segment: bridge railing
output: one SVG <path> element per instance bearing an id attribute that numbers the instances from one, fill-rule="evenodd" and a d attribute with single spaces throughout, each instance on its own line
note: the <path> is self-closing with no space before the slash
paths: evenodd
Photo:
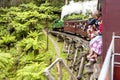
<path id="1" fill-rule="evenodd" d="M 52 67 L 58 63 L 59 63 L 59 72 L 58 70 L 59 74 L 59 79 L 57 80 L 62 80 L 62 66 L 64 66 L 68 72 L 70 76 L 71 76 L 73 80 L 77 80 L 77 79 L 74 75 L 69 68 L 64 62 L 61 58 L 57 58 L 50 66 L 46 68 L 44 72 L 48 79 L 49 80 L 54 80 L 54 78 L 51 74 L 50 72 L 51 68 L 54 68 Z"/>
<path id="2" fill-rule="evenodd" d="M 114 45 L 115 41 L 115 38 L 120 38 L 120 36 L 115 36 L 114 32 L 112 38 L 110 45 L 106 54 L 106 56 L 103 64 L 102 67 L 98 80 L 106 80 L 106 76 L 108 76 L 109 80 L 113 80 L 113 72 L 114 64 L 114 60 L 112 59 L 113 57 L 111 56 L 115 55 L 112 53 L 114 53 L 114 49 L 115 43 Z"/>

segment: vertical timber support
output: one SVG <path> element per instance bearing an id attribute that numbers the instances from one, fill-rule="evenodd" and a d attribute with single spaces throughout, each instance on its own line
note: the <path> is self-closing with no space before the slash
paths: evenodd
<path id="1" fill-rule="evenodd" d="M 66 37 L 65 39 L 66 36 L 64 36 L 64 43 L 63 50 L 62 51 L 66 53 L 67 52 L 68 52 L 69 41 Z"/>
<path id="2" fill-rule="evenodd" d="M 59 69 L 58 67 L 58 73 L 59 71 L 58 76 L 59 74 L 58 80 L 62 80 L 62 63 L 60 61 L 58 64 Z"/>
<path id="3" fill-rule="evenodd" d="M 57 34 L 57 40 L 58 42 L 62 41 L 62 38 L 60 34 Z"/>
<path id="4" fill-rule="evenodd" d="M 74 40 L 69 38 L 68 46 L 67 55 L 67 59 L 66 57 L 67 61 L 67 65 L 69 60 L 70 62 L 70 66 L 72 69 L 72 65 L 71 65 L 73 62 L 73 57 L 75 50 L 75 42 L 73 41 Z"/>

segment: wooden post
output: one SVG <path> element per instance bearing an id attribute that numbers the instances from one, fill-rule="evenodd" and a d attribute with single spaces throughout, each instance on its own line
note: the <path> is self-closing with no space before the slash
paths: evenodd
<path id="1" fill-rule="evenodd" d="M 47 31 L 47 36 L 46 47 L 46 52 L 48 49 L 48 19 L 46 17 L 46 31 L 47 29 L 46 33 Z"/>
<path id="2" fill-rule="evenodd" d="M 66 53 L 67 51 L 68 53 L 68 41 L 69 43 L 68 39 L 64 38 L 64 43 L 63 50 L 62 51 Z"/>
<path id="3" fill-rule="evenodd" d="M 59 74 L 58 80 L 62 80 L 62 64 L 63 63 L 59 62 L 58 67 L 58 76 Z"/>
<path id="4" fill-rule="evenodd" d="M 45 74 L 47 76 L 48 80 L 54 80 L 53 76 L 48 72 L 50 71 L 46 71 Z"/>
<path id="5" fill-rule="evenodd" d="M 79 68 L 78 76 L 82 74 L 84 66 L 85 58 L 86 57 L 82 57 L 81 62 Z"/>

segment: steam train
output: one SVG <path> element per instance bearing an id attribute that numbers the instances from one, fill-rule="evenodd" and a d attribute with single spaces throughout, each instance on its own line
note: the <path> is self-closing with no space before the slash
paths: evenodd
<path id="1" fill-rule="evenodd" d="M 56 20 L 53 22 L 52 29 L 52 30 L 56 31 L 60 31 L 71 34 L 78 35 L 82 37 L 88 38 L 87 34 L 88 24 L 88 20 L 65 20 L 64 22 L 60 20 Z"/>
<path id="2" fill-rule="evenodd" d="M 81 36 L 86 38 L 87 40 L 88 38 L 87 34 L 88 24 L 88 20 L 80 20 L 76 19 L 72 20 L 74 19 L 68 20 L 64 20 L 66 21 L 58 20 L 58 19 L 54 21 L 52 25 L 52 30 L 56 31 L 60 31 L 72 34 Z M 93 3 L 95 2 L 95 3 L 97 7 L 96 7 L 98 11 L 101 11 L 102 6 L 101 8 L 102 0 L 93 0 L 92 4 Z M 63 11 L 65 10 L 63 10 L 62 13 L 65 13 Z M 63 18 L 63 14 L 61 17 Z M 93 6 L 95 7 L 94 4 Z M 97 1 L 97 5 L 96 3 Z M 92 9 L 94 9 L 93 7 Z"/>

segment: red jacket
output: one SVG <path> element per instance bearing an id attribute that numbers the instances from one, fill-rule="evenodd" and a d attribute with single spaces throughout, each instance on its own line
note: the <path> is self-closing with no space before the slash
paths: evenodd
<path id="1" fill-rule="evenodd" d="M 102 24 L 103 23 L 99 24 L 99 29 L 102 34 Z"/>

